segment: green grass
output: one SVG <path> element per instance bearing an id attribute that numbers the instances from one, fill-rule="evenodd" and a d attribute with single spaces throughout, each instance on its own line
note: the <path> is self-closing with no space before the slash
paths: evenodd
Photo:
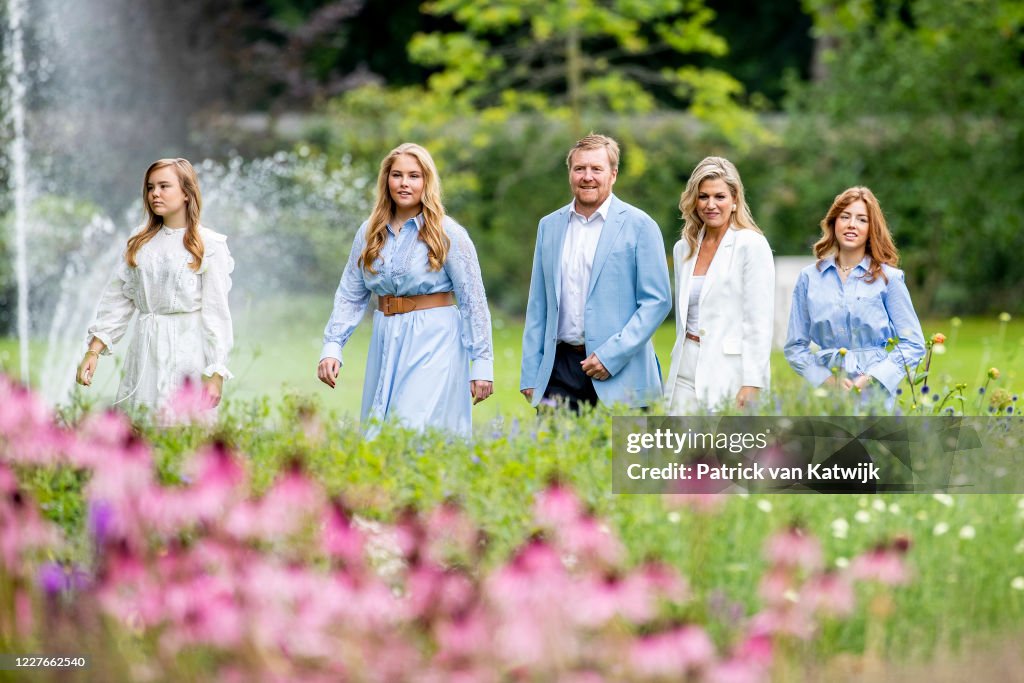
<path id="1" fill-rule="evenodd" d="M 294 393 L 318 397 L 327 409 L 358 417 L 371 324 L 367 319 L 357 328 L 344 351 L 345 361 L 337 388 L 333 391 L 315 379 L 323 329 L 332 304 L 328 296 L 298 296 L 237 304 L 235 312 L 236 344 L 230 366 L 237 377 L 225 385 L 225 398 L 231 400 L 247 400 L 268 395 L 274 402 L 284 395 Z M 939 331 L 947 336 L 945 355 L 935 356 L 929 384 L 937 391 L 963 381 L 971 393 L 984 384 L 986 371 L 995 365 L 1003 373 L 997 385 L 1018 392 L 1024 385 L 1024 320 L 1017 318 L 1005 324 L 994 318 L 966 318 L 960 327 L 954 327 L 948 319 L 923 321 L 926 338 Z M 518 391 L 521 353 L 522 321 L 494 314 L 495 395 L 473 409 L 476 424 L 485 424 L 497 417 L 527 417 L 534 413 Z M 804 393 L 808 385 L 789 368 L 780 350 L 772 354 L 773 390 L 785 395 Z M 101 403 L 112 400 L 117 387 L 117 368 L 109 357 L 102 358 L 93 386 L 84 395 Z M 675 332 L 671 317 L 654 336 L 657 353 L 667 374 Z M 18 363 L 18 340 L 0 338 L 0 364 L 17 375 Z M 42 344 L 34 344 L 31 352 L 37 364 L 43 356 Z M 122 353 L 128 344 L 124 339 L 116 350 Z"/>
<path id="2" fill-rule="evenodd" d="M 923 495 L 730 496 L 718 514 L 668 509 L 660 497 L 612 495 L 607 417 L 538 419 L 518 393 L 520 323 L 495 319 L 496 395 L 474 410 L 481 437 L 473 443 L 388 429 L 374 442 L 363 441 L 356 426 L 370 324 L 365 321 L 348 345 L 339 388 L 333 392 L 314 379 L 321 332 L 329 301 L 325 298 L 304 298 L 236 311 L 237 349 L 231 366 L 238 377 L 226 387 L 231 403 L 221 414 L 220 430 L 246 457 L 255 483 L 264 487 L 289 458 L 300 457 L 329 492 L 341 494 L 362 513 L 387 519 L 405 505 L 429 506 L 455 495 L 488 534 L 492 558 L 501 558 L 531 533 L 530 502 L 551 472 L 560 472 L 621 537 L 632 560 L 660 557 L 686 571 L 697 595 L 690 618 L 700 618 L 715 594 L 743 604 L 748 614 L 758 606 L 757 583 L 763 570 L 762 549 L 767 535 L 797 520 L 823 539 L 828 563 L 837 565 L 896 533 L 911 537 L 914 583 L 895 592 L 896 610 L 886 623 L 888 656 L 898 659 L 927 658 L 938 649 L 965 645 L 980 634 L 1017 631 L 1024 620 L 1024 591 L 1012 588 L 1014 578 L 1024 575 L 1024 495 L 959 495 L 946 499 Z M 946 333 L 948 352 L 934 360 L 932 386 L 966 381 L 975 393 L 990 365 L 1003 371 L 997 386 L 1019 390 L 1024 352 L 1024 322 L 1016 320 L 1004 325 L 995 320 L 967 319 L 955 332 L 948 321 L 926 321 L 925 334 Z M 28 485 L 51 517 L 80 537 L 82 514 L 76 483 L 63 472 L 37 472 Z M 201 432 L 150 430 L 157 462 L 166 479 L 173 481 L 184 457 L 203 439 Z M 867 619 L 863 611 L 849 622 L 828 625 L 815 647 L 819 653 L 862 652 Z M 806 387 L 777 353 L 773 359 L 774 388 L 779 392 L 806 393 Z M 91 397 L 111 396 L 116 386 L 114 364 L 105 359 Z M 322 438 L 305 429 L 298 413 L 310 404 L 325 430 Z M 675 331 L 667 324 L 655 336 L 659 355 L 666 362 Z M 8 368 L 17 366 L 17 343 L 0 339 L 0 356 Z M 850 526 L 845 538 L 837 537 L 832 524 L 841 518 Z M 502 426 L 491 424 L 498 415 L 506 417 Z"/>

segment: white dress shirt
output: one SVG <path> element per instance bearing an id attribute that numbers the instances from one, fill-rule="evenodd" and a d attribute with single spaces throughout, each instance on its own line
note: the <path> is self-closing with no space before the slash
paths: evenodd
<path id="1" fill-rule="evenodd" d="M 589 291 L 592 268 L 597 247 L 611 202 L 611 194 L 588 219 L 575 211 L 575 199 L 570 206 L 569 222 L 561 256 L 561 286 L 558 325 L 558 340 L 575 345 L 585 344 L 584 314 L 587 295 Z"/>

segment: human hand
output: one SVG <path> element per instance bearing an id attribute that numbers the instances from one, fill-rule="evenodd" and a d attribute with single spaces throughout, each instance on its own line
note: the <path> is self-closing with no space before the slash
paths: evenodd
<path id="1" fill-rule="evenodd" d="M 317 375 L 320 380 L 331 388 L 335 388 L 337 378 L 339 374 L 341 365 L 339 360 L 334 358 L 324 358 L 318 365 Z"/>
<path id="2" fill-rule="evenodd" d="M 204 408 L 213 408 L 219 405 L 222 396 L 223 382 L 224 377 L 219 374 L 215 373 L 208 377 L 204 376 L 202 380 Z"/>
<path id="3" fill-rule="evenodd" d="M 598 358 L 595 353 L 591 353 L 584 361 L 581 361 L 581 367 L 586 374 L 593 379 L 600 380 L 607 380 L 611 375 Z"/>
<path id="4" fill-rule="evenodd" d="M 760 389 L 757 387 L 744 385 L 739 390 L 735 399 L 737 408 L 744 409 L 753 404 L 757 399 Z"/>
<path id="5" fill-rule="evenodd" d="M 835 386 L 839 385 L 839 381 L 836 375 L 831 375 L 822 382 L 821 386 L 825 387 L 830 386 Z"/>
<path id="6" fill-rule="evenodd" d="M 865 374 L 858 377 L 852 384 L 858 389 L 862 391 L 868 387 L 874 380 L 872 376 Z"/>
<path id="7" fill-rule="evenodd" d="M 532 403 L 532 399 L 534 390 L 533 388 L 527 388 L 525 389 L 521 389 L 521 394 L 525 397 L 528 402 Z"/>
<path id="8" fill-rule="evenodd" d="M 90 350 L 86 352 L 85 356 L 78 367 L 76 378 L 77 383 L 84 386 L 90 386 L 98 363 L 98 352 Z"/>
<path id="9" fill-rule="evenodd" d="M 472 380 L 470 383 L 471 396 L 473 397 L 473 406 L 489 397 L 493 392 L 493 382 L 482 380 Z"/>
<path id="10" fill-rule="evenodd" d="M 842 389 L 849 391 L 855 386 L 854 382 L 847 377 L 844 377 L 841 382 Z"/>

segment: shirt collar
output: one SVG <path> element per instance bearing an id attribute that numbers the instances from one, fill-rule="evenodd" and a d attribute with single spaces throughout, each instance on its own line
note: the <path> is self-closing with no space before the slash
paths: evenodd
<path id="1" fill-rule="evenodd" d="M 584 217 L 575 210 L 575 198 L 568 206 L 570 213 L 580 217 L 581 221 L 585 224 L 593 220 L 595 215 L 599 215 L 603 221 L 606 221 L 613 195 L 611 192 L 606 199 L 590 217 L 589 219 Z"/>
<path id="2" fill-rule="evenodd" d="M 837 256 L 834 254 L 824 258 L 822 261 L 824 266 L 821 270 L 822 275 L 830 268 L 835 268 L 838 272 L 838 268 L 836 261 Z M 855 270 L 860 268 L 866 271 L 870 269 L 870 256 L 866 254 L 861 261 L 852 269 Z"/>
<path id="3" fill-rule="evenodd" d="M 402 229 L 411 224 L 417 230 L 421 229 L 425 222 L 425 219 L 422 213 L 420 213 L 410 219 L 409 219 L 402 224 Z M 393 233 L 395 233 L 390 223 L 386 227 Z"/>

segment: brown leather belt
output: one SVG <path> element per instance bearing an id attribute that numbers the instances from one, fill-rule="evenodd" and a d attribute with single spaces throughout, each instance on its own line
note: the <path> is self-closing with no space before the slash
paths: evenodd
<path id="1" fill-rule="evenodd" d="M 386 295 L 378 297 L 378 309 L 386 316 L 408 313 L 417 310 L 422 310 L 455 305 L 455 299 L 452 291 L 438 293 L 401 297 Z"/>
<path id="2" fill-rule="evenodd" d="M 586 353 L 586 349 L 585 345 L 577 345 L 566 343 L 568 342 L 559 341 L 558 344 L 567 348 L 575 352 L 584 354 Z"/>
<path id="3" fill-rule="evenodd" d="M 693 341 L 697 343 L 700 343 L 700 337 L 691 333 L 687 332 L 685 334 L 685 338 L 689 340 Z"/>

